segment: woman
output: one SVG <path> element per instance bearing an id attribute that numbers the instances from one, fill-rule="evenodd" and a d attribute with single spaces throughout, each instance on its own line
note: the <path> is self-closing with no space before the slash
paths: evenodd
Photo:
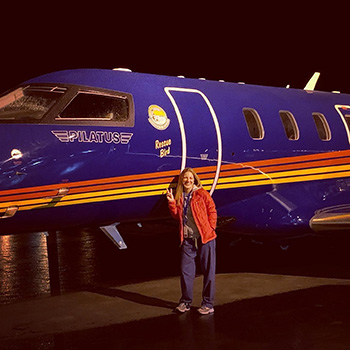
<path id="1" fill-rule="evenodd" d="M 182 313 L 189 311 L 193 297 L 193 286 L 196 270 L 195 258 L 198 254 L 203 275 L 202 306 L 198 309 L 199 313 L 206 315 L 214 312 L 213 301 L 214 301 L 215 285 L 216 249 L 216 235 L 215 231 L 217 218 L 215 204 L 208 192 L 202 188 L 200 180 L 198 176 L 192 168 L 185 168 L 180 175 L 174 197 L 172 189 L 167 189 L 167 196 L 168 204 L 171 215 L 179 221 L 180 236 L 181 242 L 181 284 L 182 296 L 176 310 Z"/>

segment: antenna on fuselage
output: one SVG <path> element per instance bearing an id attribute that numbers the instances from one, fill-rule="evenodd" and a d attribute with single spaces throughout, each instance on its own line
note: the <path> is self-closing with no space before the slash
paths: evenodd
<path id="1" fill-rule="evenodd" d="M 315 72 L 311 78 L 306 85 L 304 89 L 305 90 L 312 91 L 314 90 L 318 80 L 320 76 L 320 74 L 319 72 Z"/>

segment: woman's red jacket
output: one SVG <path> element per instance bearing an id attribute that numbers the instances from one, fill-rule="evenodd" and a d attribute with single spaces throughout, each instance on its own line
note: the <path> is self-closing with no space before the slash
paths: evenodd
<path id="1" fill-rule="evenodd" d="M 215 231 L 217 220 L 217 214 L 214 202 L 210 195 L 204 188 L 199 188 L 194 190 L 190 204 L 192 212 L 195 222 L 200 234 L 202 239 L 202 243 L 204 244 L 216 238 L 217 236 Z M 179 205 L 176 204 L 176 201 L 168 202 L 169 209 L 172 216 L 179 221 L 179 227 L 181 243 L 183 242 L 183 199 L 181 196 Z"/>

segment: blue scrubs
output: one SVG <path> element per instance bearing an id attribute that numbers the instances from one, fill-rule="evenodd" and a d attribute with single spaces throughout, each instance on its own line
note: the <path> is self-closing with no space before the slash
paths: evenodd
<path id="1" fill-rule="evenodd" d="M 203 280 L 202 301 L 202 306 L 206 306 L 213 309 L 215 290 L 216 255 L 216 241 L 215 239 L 203 245 L 199 238 L 198 241 L 198 250 L 196 247 L 195 240 L 190 238 L 184 240 L 181 249 L 181 285 L 182 295 L 179 303 L 184 303 L 191 304 L 193 299 L 193 285 L 196 273 L 196 266 L 195 259 L 198 254 L 202 272 L 204 276 Z"/>

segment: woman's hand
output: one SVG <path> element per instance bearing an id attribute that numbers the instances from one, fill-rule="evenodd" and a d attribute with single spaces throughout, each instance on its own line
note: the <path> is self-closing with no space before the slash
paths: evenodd
<path id="1" fill-rule="evenodd" d="M 172 189 L 170 188 L 171 189 L 167 189 L 167 193 L 166 195 L 168 202 L 174 202 L 175 200 L 174 198 Z"/>

